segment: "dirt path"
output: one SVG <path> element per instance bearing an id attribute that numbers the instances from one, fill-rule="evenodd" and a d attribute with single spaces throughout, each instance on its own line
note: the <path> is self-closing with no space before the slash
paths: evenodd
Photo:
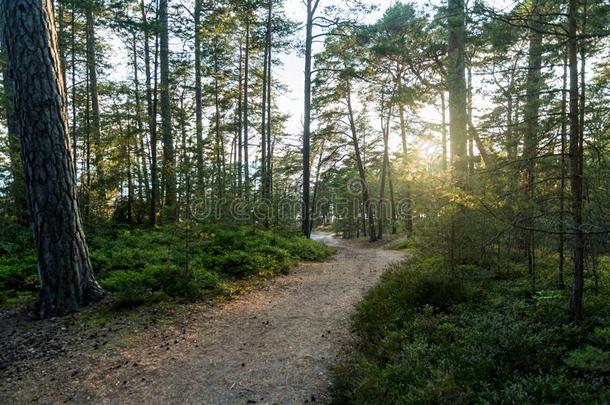
<path id="1" fill-rule="evenodd" d="M 188 306 L 173 325 L 160 325 L 135 334 L 124 347 L 101 353 L 86 353 L 75 358 L 59 361 L 41 375 L 35 372 L 30 378 L 11 383 L 10 392 L 18 398 L 41 402 L 150 403 L 201 404 L 290 403 L 323 402 L 329 382 L 328 368 L 349 338 L 349 315 L 362 294 L 376 282 L 386 264 L 401 259 L 400 253 L 370 247 L 361 242 L 347 243 L 338 241 L 327 235 L 319 234 L 315 237 L 337 247 L 337 254 L 326 262 L 303 265 L 287 276 L 275 278 L 263 287 L 247 293 L 232 301 L 210 307 L 199 305 Z"/>

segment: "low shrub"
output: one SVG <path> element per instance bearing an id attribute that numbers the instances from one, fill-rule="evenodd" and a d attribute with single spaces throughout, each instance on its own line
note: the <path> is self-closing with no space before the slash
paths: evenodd
<path id="1" fill-rule="evenodd" d="M 334 249 L 330 247 L 310 239 L 300 236 L 293 236 L 289 238 L 279 237 L 273 239 L 271 243 L 287 251 L 291 255 L 297 259 L 305 261 L 312 261 L 321 260 L 328 257 L 334 253 Z"/>
<path id="2" fill-rule="evenodd" d="M 460 278 L 450 274 L 442 268 L 442 262 L 435 259 L 415 260 L 393 265 L 385 272 L 380 283 L 368 292 L 364 300 L 359 303 L 354 318 L 354 325 L 359 334 L 371 341 L 376 341 L 382 338 L 388 326 L 398 329 L 415 311 L 429 305 L 435 311 L 448 311 L 454 305 L 472 298 L 475 294 L 475 290 L 466 285 Z"/>
<path id="3" fill-rule="evenodd" d="M 203 290 L 215 290 L 221 286 L 221 281 L 218 275 L 200 268 L 190 269 L 173 265 L 150 265 L 141 270 L 114 271 L 109 277 L 101 280 L 102 287 L 113 294 L 116 302 L 121 306 L 128 306 L 157 301 L 167 298 L 172 298 L 191 301 L 201 297 Z"/>
<path id="4" fill-rule="evenodd" d="M 222 280 L 260 275 L 264 276 L 285 273 L 298 261 L 323 259 L 334 251 L 319 243 L 285 232 L 259 231 L 252 233 L 250 229 L 226 226 L 179 225 L 150 229 L 128 228 L 102 225 L 88 231 L 90 255 L 96 278 L 115 298 L 119 305 L 133 305 L 165 299 L 193 300 L 205 295 L 222 284 Z M 24 232 L 8 241 L 0 240 L 0 303 L 22 292 L 34 292 L 38 290 L 38 279 L 35 254 L 28 234 Z"/>
<path id="5" fill-rule="evenodd" d="M 566 323 L 566 309 L 558 302 L 565 302 L 564 292 L 543 289 L 534 298 L 524 293 L 528 288 L 527 278 L 497 279 L 492 272 L 482 285 L 480 270 L 474 277 L 467 277 L 472 271 L 449 273 L 444 270 L 441 259 L 432 257 L 425 259 L 419 258 L 390 268 L 377 286 L 370 291 L 358 306 L 352 322 L 356 338 L 349 355 L 334 369 L 333 395 L 335 403 L 365 404 L 380 403 L 608 403 L 610 399 L 610 352 L 608 347 L 610 322 L 607 289 L 599 292 L 605 299 L 587 301 L 586 311 L 590 316 L 589 321 L 579 325 Z"/>

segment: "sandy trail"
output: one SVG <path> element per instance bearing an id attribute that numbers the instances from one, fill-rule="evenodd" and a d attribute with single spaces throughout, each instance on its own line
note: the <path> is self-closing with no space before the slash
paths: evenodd
<path id="1" fill-rule="evenodd" d="M 364 242 L 345 242 L 337 240 L 326 234 L 315 234 L 314 238 L 337 247 L 337 254 L 325 262 L 302 265 L 286 276 L 275 278 L 262 287 L 249 292 L 232 301 L 210 307 L 199 304 L 188 306 L 173 325 L 159 326 L 142 331 L 125 347 L 110 353 L 89 353 L 67 362 L 76 362 L 80 369 L 76 375 L 69 374 L 70 365 L 58 364 L 44 376 L 31 375 L 32 381 L 23 381 L 12 388 L 21 393 L 20 397 L 39 402 L 147 403 L 198 404 L 287 404 L 313 402 L 324 402 L 330 380 L 328 371 L 342 347 L 349 340 L 349 317 L 354 305 L 378 279 L 387 263 L 402 259 L 400 253 L 372 247 Z M 48 373 L 57 374 L 50 381 Z M 39 386 L 32 392 L 32 383 Z"/>

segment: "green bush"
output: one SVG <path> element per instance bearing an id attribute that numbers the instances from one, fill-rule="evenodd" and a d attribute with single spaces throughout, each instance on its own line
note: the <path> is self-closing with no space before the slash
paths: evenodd
<path id="1" fill-rule="evenodd" d="M 527 278 L 498 279 L 491 274 L 485 281 L 483 291 L 480 273 L 470 278 L 472 271 L 449 273 L 444 270 L 440 259 L 432 257 L 392 266 L 387 272 L 378 286 L 372 289 L 358 306 L 353 321 L 356 339 L 351 352 L 334 370 L 333 394 L 335 403 L 365 404 L 378 403 L 606 403 L 610 400 L 610 353 L 607 346 L 610 303 L 607 299 L 607 289 L 599 294 L 606 298 L 588 301 L 586 312 L 596 311 L 589 322 L 579 325 L 567 324 L 565 307 L 557 304 L 564 301 L 563 292 L 543 290 L 533 298 L 523 292 L 528 290 Z"/>
<path id="2" fill-rule="evenodd" d="M 434 259 L 428 259 L 392 265 L 383 275 L 381 283 L 367 293 L 366 298 L 358 305 L 354 320 L 355 329 L 365 337 L 374 341 L 380 339 L 389 325 L 395 328 L 400 328 L 403 322 L 416 311 L 425 306 L 430 306 L 435 311 L 447 311 L 454 305 L 470 299 L 474 296 L 474 290 L 464 284 L 460 278 L 450 274 L 443 269 L 441 261 Z"/>
<path id="3" fill-rule="evenodd" d="M 149 285 L 147 275 L 141 271 L 126 270 L 113 272 L 110 276 L 100 281 L 101 286 L 107 291 L 112 293 L 116 303 L 120 306 L 131 306 L 153 301 L 160 300 L 163 296 L 158 292 L 153 292 Z"/>
<path id="4" fill-rule="evenodd" d="M 321 260 L 333 254 L 335 250 L 325 245 L 310 239 L 300 236 L 294 236 L 289 238 L 279 237 L 275 238 L 270 242 L 281 248 L 286 250 L 291 255 L 299 260 L 308 261 L 312 261 Z"/>
<path id="5" fill-rule="evenodd" d="M 596 347 L 587 344 L 586 346 L 570 352 L 564 360 L 567 365 L 573 368 L 584 370 L 610 372 L 610 352 L 606 352 Z"/>
<path id="6" fill-rule="evenodd" d="M 36 257 L 32 255 L 18 255 L 13 257 L 0 257 L 0 291 L 37 291 L 39 284 Z"/>
<path id="7" fill-rule="evenodd" d="M 200 297 L 202 291 L 216 289 L 223 279 L 286 273 L 299 260 L 319 260 L 331 254 L 332 250 L 323 245 L 294 234 L 280 233 L 268 231 L 253 233 L 248 229 L 228 226 L 207 226 L 190 224 L 188 229 L 182 224 L 152 229 L 127 229 L 126 227 L 101 225 L 88 231 L 90 255 L 96 278 L 115 298 L 120 305 L 132 305 L 170 298 L 190 300 Z M 8 241 L 0 240 L 0 295 L 5 302 L 9 296 L 26 291 L 38 291 L 38 281 L 35 255 L 28 233 L 21 233 Z"/>
<path id="8" fill-rule="evenodd" d="M 173 265 L 150 265 L 139 271 L 132 270 L 124 271 L 116 271 L 101 281 L 102 287 L 112 293 L 117 303 L 122 306 L 130 306 L 148 302 L 154 302 L 168 297 L 185 300 L 194 300 L 201 297 L 203 290 L 213 290 L 219 288 L 221 284 L 220 278 L 215 274 L 204 270 L 200 268 L 190 269 Z"/>

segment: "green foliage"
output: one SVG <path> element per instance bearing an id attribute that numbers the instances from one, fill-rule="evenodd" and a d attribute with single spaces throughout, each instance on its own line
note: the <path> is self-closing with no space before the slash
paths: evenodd
<path id="1" fill-rule="evenodd" d="M 417 311 L 429 306 L 434 312 L 449 311 L 453 305 L 474 298 L 474 290 L 466 286 L 461 280 L 451 276 L 441 268 L 441 261 L 434 259 L 428 259 L 419 261 L 410 261 L 404 264 L 394 265 L 384 274 L 380 284 L 367 293 L 366 298 L 358 305 L 356 314 L 354 318 L 354 324 L 357 330 L 370 341 L 378 341 L 382 338 L 388 325 L 397 328 Z"/>
<path id="2" fill-rule="evenodd" d="M 291 255 L 296 258 L 305 261 L 314 261 L 323 259 L 333 254 L 334 250 L 327 246 L 301 236 L 294 236 L 290 237 L 279 237 L 272 240 L 274 245 L 286 250 Z"/>
<path id="3" fill-rule="evenodd" d="M 357 338 L 351 354 L 336 368 L 333 392 L 336 403 L 405 403 L 445 403 L 454 402 L 477 403 L 607 403 L 610 399 L 607 387 L 610 382 L 608 342 L 610 321 L 608 301 L 590 303 L 586 310 L 596 315 L 596 320 L 588 324 L 574 325 L 566 323 L 565 292 L 544 290 L 532 300 L 527 293 L 527 279 L 488 277 L 483 281 L 478 271 L 473 277 L 472 269 L 450 273 L 444 270 L 443 261 L 435 256 L 425 259 L 419 258 L 390 268 L 378 286 L 371 290 L 357 308 L 353 323 Z"/>
<path id="4" fill-rule="evenodd" d="M 220 288 L 222 283 L 218 274 L 201 269 L 188 269 L 172 265 L 150 265 L 139 271 L 130 270 L 113 272 L 106 278 L 101 281 L 102 287 L 112 293 L 117 303 L 122 306 L 129 306 L 171 298 L 194 300 L 202 297 L 204 290 L 214 290 Z"/>
<path id="5" fill-rule="evenodd" d="M 19 255 L 12 257 L 0 257 L 0 291 L 36 291 L 38 287 L 38 277 L 36 261 L 36 257 L 32 255 Z"/>
<path id="6" fill-rule="evenodd" d="M 610 353 L 593 346 L 588 345 L 570 352 L 564 361 L 570 367 L 582 370 L 597 371 L 603 371 L 610 372 Z"/>
<path id="7" fill-rule="evenodd" d="M 7 229 L 6 233 L 0 240 L 0 304 L 13 302 L 14 299 L 26 296 L 30 296 L 38 290 L 39 283 L 38 280 L 37 261 L 31 247 L 31 234 L 29 230 L 18 229 L 16 227 Z"/>
<path id="8" fill-rule="evenodd" d="M 191 301 L 224 291 L 227 282 L 233 279 L 254 276 L 267 276 L 287 273 L 298 261 L 323 259 L 334 251 L 321 244 L 294 234 L 268 231 L 254 234 L 248 230 L 237 227 L 203 226 L 198 225 L 165 227 L 156 229 L 129 229 L 115 226 L 109 227 L 99 224 L 88 232 L 91 258 L 96 277 L 104 288 L 112 294 L 116 303 L 121 306 L 129 306 L 169 299 Z M 36 269 L 36 258 L 29 238 L 25 234 L 10 241 L 0 241 L 0 302 L 8 302 L 22 292 L 36 292 L 38 288 L 38 277 Z"/>

